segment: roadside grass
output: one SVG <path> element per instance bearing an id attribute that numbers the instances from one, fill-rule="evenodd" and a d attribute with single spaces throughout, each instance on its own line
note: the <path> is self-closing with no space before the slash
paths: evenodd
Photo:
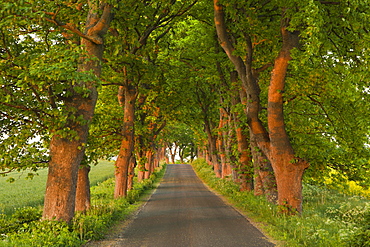
<path id="1" fill-rule="evenodd" d="M 273 239 L 277 246 L 299 247 L 303 246 L 328 247 L 335 247 L 348 246 L 352 247 L 361 246 L 370 246 L 370 200 L 358 195 L 347 195 L 343 193 L 318 186 L 305 184 L 303 188 L 304 200 L 303 206 L 304 212 L 299 216 L 286 216 L 278 213 L 277 206 L 269 203 L 264 197 L 255 197 L 252 192 L 240 192 L 237 184 L 227 179 L 220 179 L 215 177 L 211 167 L 204 160 L 200 159 L 193 162 L 192 165 L 200 178 L 210 187 L 222 195 L 233 205 L 240 210 L 251 219 L 256 222 L 260 229 Z"/>
<path id="2" fill-rule="evenodd" d="M 25 207 L 17 209 L 10 217 L 4 214 L 0 215 L 0 247 L 42 247 L 46 246 L 75 247 L 80 246 L 90 241 L 101 239 L 110 232 L 113 226 L 131 215 L 144 202 L 141 198 L 150 192 L 157 184 L 164 174 L 166 165 L 162 165 L 147 179 L 140 182 L 134 181 L 134 188 L 128 192 L 127 198 L 113 199 L 114 185 L 114 178 L 109 178 L 102 182 L 96 182 L 96 186 L 91 187 L 91 209 L 84 214 L 77 214 L 70 225 L 63 222 L 55 221 L 40 221 L 42 212 L 40 207 Z M 94 178 L 91 182 L 94 183 Z"/>
<path id="3" fill-rule="evenodd" d="M 13 172 L 4 177 L 0 177 L 0 213 L 10 215 L 15 212 L 16 209 L 24 207 L 37 207 L 42 205 L 45 191 L 48 169 L 44 168 L 39 170 L 35 176 L 31 179 L 27 177 L 28 171 L 18 172 Z M 100 161 L 97 165 L 91 167 L 90 176 L 90 184 L 93 186 L 114 176 L 114 163 L 109 161 Z"/>

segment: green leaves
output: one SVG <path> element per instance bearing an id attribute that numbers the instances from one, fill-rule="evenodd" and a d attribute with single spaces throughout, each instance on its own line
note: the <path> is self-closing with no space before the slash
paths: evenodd
<path id="1" fill-rule="evenodd" d="M 87 100 L 91 94 L 90 85 L 111 85 L 100 87 L 100 98 L 91 132 L 91 139 L 87 150 L 97 157 L 114 156 L 122 125 L 122 108 L 116 98 L 118 85 L 130 83 L 137 88 L 145 100 L 144 104 L 138 104 L 137 123 L 139 133 L 149 136 L 148 123 L 183 122 L 203 135 L 202 123 L 207 117 L 215 124 L 218 118 L 219 99 L 221 95 L 224 102 L 222 106 L 227 108 L 233 89 L 231 85 L 221 86 L 219 76 L 221 70 L 229 80 L 230 63 L 216 45 L 212 7 L 208 2 L 200 1 L 188 12 L 189 16 L 182 15 L 193 2 L 189 1 L 150 1 L 143 2 L 130 0 L 124 2 L 108 1 L 115 6 L 115 16 L 109 37 L 105 43 L 106 48 L 102 81 L 91 72 L 79 72 L 79 58 L 85 56 L 78 37 L 45 20 L 54 17 L 64 23 L 74 23 L 77 29 L 83 24 L 86 11 L 85 1 L 1 1 L 0 7 L 0 98 L 1 162 L 4 168 L 31 166 L 47 160 L 46 147 L 52 134 L 73 139 L 77 136 L 72 125 L 88 123 L 74 109 L 66 106 L 67 101 L 72 102 L 75 95 L 81 95 Z M 368 153 L 366 144 L 369 132 L 369 47 L 369 6 L 367 1 L 338 1 L 337 5 L 322 1 L 307 0 L 299 1 L 234 1 L 223 1 L 228 27 L 235 50 L 235 54 L 246 60 L 247 36 L 251 38 L 253 53 L 253 69 L 259 73 L 259 81 L 262 91 L 261 98 L 264 102 L 271 71 L 259 69 L 272 63 L 281 45 L 280 32 L 281 18 L 290 19 L 289 31 L 300 31 L 300 47 L 293 51 L 293 59 L 290 64 L 284 99 L 285 113 L 287 128 L 298 156 L 309 159 L 312 163 L 311 176 L 317 176 L 329 166 L 359 179 L 364 176 L 357 176 L 370 166 L 361 161 Z M 234 110 L 242 115 L 244 106 L 240 105 Z"/>
<path id="2" fill-rule="evenodd" d="M 88 85 L 100 82 L 92 72 L 78 72 L 79 58 L 83 56 L 83 48 L 71 40 L 66 40 L 67 35 L 61 33 L 57 27 L 53 26 L 44 18 L 53 13 L 57 19 L 64 21 L 82 17 L 75 15 L 77 10 L 70 6 L 65 1 L 58 6 L 54 2 L 46 1 L 29 2 L 21 1 L 2 1 L 0 9 L 1 18 L 0 23 L 0 123 L 1 134 L 0 148 L 2 152 L 0 156 L 1 168 L 5 170 L 14 168 L 19 169 L 30 167 L 44 166 L 48 160 L 47 146 L 51 135 L 56 134 L 61 137 L 75 139 L 77 134 L 71 127 L 76 124 L 86 124 L 86 120 L 79 115 L 74 107 L 66 106 L 66 100 L 72 100 L 76 94 L 88 98 L 91 92 Z M 43 4 L 43 8 L 38 7 Z"/>

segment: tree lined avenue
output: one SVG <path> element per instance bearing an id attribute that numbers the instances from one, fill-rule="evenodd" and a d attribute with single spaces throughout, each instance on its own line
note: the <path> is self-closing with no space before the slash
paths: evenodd
<path id="1" fill-rule="evenodd" d="M 102 159 L 115 160 L 115 199 L 126 198 L 134 183 L 147 180 L 161 162 L 172 163 L 189 163 L 196 159 L 204 159 L 218 178 L 235 181 L 242 191 L 251 191 L 256 196 L 263 196 L 285 215 L 300 215 L 303 211 L 302 182 L 335 187 L 349 180 L 364 188 L 370 187 L 369 137 L 370 107 L 369 76 L 370 6 L 367 0 L 350 1 L 294 0 L 239 1 L 167 0 L 126 1 L 110 0 L 46 1 L 42 0 L 22 1 L 3 0 L 0 5 L 0 173 L 5 175 L 13 171 L 29 171 L 31 177 L 39 168 L 49 167 L 43 211 L 43 220 L 54 220 L 71 223 L 77 213 L 87 213 L 91 208 L 89 176 L 90 167 Z M 158 219 L 158 228 L 170 234 L 173 229 L 168 225 L 175 224 L 202 237 L 200 226 L 209 222 L 228 218 L 225 205 L 215 209 L 221 218 L 203 219 L 196 203 L 203 203 L 195 194 L 210 193 L 195 185 L 199 191 L 188 192 L 182 191 L 193 187 L 187 165 L 169 166 L 169 174 L 179 168 L 178 176 L 164 182 L 150 203 L 154 209 L 157 202 L 168 200 L 173 210 L 158 208 L 156 214 L 185 214 L 184 223 L 174 218 Z M 235 225 L 243 218 L 232 214 L 235 224 L 228 227 L 235 230 L 227 234 L 231 243 L 233 234 L 250 234 Z M 196 238 L 166 236 L 184 246 L 197 246 Z M 192 201 L 179 201 L 190 208 L 178 209 L 176 197 L 188 196 L 189 192 Z M 214 233 L 221 235 L 223 231 L 214 227 Z M 171 181 L 173 191 L 166 192 Z"/>

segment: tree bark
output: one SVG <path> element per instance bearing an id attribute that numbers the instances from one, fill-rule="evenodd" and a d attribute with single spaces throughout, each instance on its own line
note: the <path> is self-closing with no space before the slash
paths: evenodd
<path id="1" fill-rule="evenodd" d="M 254 141 L 253 133 L 250 133 L 250 142 L 252 153 L 254 168 L 254 175 L 255 181 L 254 194 L 258 196 L 259 195 L 264 195 L 269 202 L 276 204 L 278 196 L 277 191 L 276 180 L 273 169 L 269 160 L 259 148 L 255 140 Z"/>
<path id="2" fill-rule="evenodd" d="M 153 171 L 153 150 L 150 149 L 146 151 L 146 159 L 145 168 L 144 179 L 149 179 L 149 178 Z"/>
<path id="3" fill-rule="evenodd" d="M 98 95 L 95 82 L 80 82 L 77 86 L 87 88 L 90 92 L 87 98 L 83 93 L 78 93 L 72 87 L 71 92 L 72 96 L 64 101 L 67 109 L 75 109 L 74 114 L 75 119 L 82 117 L 83 121 L 71 121 L 67 127 L 76 133 L 76 138 L 67 138 L 54 134 L 50 143 L 50 156 L 48 177 L 47 182 L 44 202 L 43 219 L 64 220 L 62 221 L 70 222 L 74 216 L 78 173 L 79 167 L 84 155 L 84 151 L 87 140 L 89 125 L 92 119 Z M 87 55 L 83 55 L 78 70 L 82 72 L 88 72 L 93 71 L 94 75 L 100 78 L 101 70 L 100 59 L 101 61 L 103 53 L 103 39 L 108 29 L 111 19 L 111 5 L 103 4 L 99 7 L 93 3 L 89 3 L 89 11 L 85 27 L 86 27 L 84 37 L 81 42 L 82 47 L 84 47 Z M 98 9 L 102 10 L 101 14 L 98 14 Z M 87 39 L 86 37 L 92 37 Z"/>
<path id="4" fill-rule="evenodd" d="M 236 178 L 235 173 L 235 163 L 232 162 L 233 158 L 235 161 L 232 149 L 232 147 L 235 142 L 235 132 L 232 126 L 232 115 L 230 112 L 230 108 L 228 113 L 227 111 L 226 114 L 226 118 L 227 116 L 226 122 L 227 130 L 226 128 L 223 132 L 224 148 L 226 159 L 225 157 L 226 162 L 225 169 L 224 167 L 225 173 L 223 173 L 227 176 L 231 176 L 232 178 Z"/>
<path id="5" fill-rule="evenodd" d="M 219 110 L 219 118 L 218 135 L 216 141 L 216 147 L 218 151 L 220 159 L 221 174 L 221 178 L 225 178 L 226 176 L 230 175 L 228 172 L 228 164 L 226 154 L 226 149 L 225 145 L 226 145 L 224 137 L 224 129 L 226 124 L 225 119 L 225 113 L 224 111 L 221 107 Z"/>
<path id="6" fill-rule="evenodd" d="M 133 189 L 133 180 L 135 175 L 134 170 L 134 169 L 136 166 L 136 160 L 133 154 L 131 157 L 131 158 L 129 167 L 128 172 L 127 191 L 128 189 L 128 191 L 132 189 Z"/>
<path id="7" fill-rule="evenodd" d="M 138 135 L 136 138 L 135 143 L 139 144 L 139 148 L 134 150 L 136 151 L 136 152 L 138 171 L 137 176 L 138 182 L 140 182 L 144 179 L 145 169 L 146 156 L 143 154 L 145 154 L 145 150 L 143 149 L 144 145 L 143 143 L 142 136 Z"/>
<path id="8" fill-rule="evenodd" d="M 171 159 L 171 161 L 174 165 L 175 161 L 175 158 L 177 150 L 178 147 L 176 143 L 171 143 L 171 146 L 168 147 L 168 149 L 170 153 Z M 174 145 L 174 150 L 173 148 Z"/>
<path id="9" fill-rule="evenodd" d="M 271 143 L 270 147 L 269 158 L 274 169 L 277 183 L 278 195 L 278 204 L 282 206 L 283 211 L 287 213 L 295 213 L 295 211 L 302 212 L 302 178 L 304 170 L 310 165 L 307 162 L 299 158 L 295 157 L 293 148 L 285 129 L 283 109 L 283 95 L 288 65 L 291 58 L 290 52 L 294 48 L 298 46 L 299 40 L 299 32 L 289 32 L 287 28 L 289 21 L 283 19 L 281 31 L 283 40 L 283 44 L 279 54 L 275 61 L 274 67 L 272 72 L 268 94 L 268 125 L 270 132 L 269 134 Z"/>
<path id="10" fill-rule="evenodd" d="M 212 133 L 211 127 L 207 119 L 205 123 L 205 128 L 208 139 L 208 143 L 209 149 L 208 154 L 209 152 L 209 157 L 211 164 L 213 167 L 216 177 L 222 178 L 222 171 L 219 160 L 217 152 L 217 149 L 216 138 Z"/>
<path id="11" fill-rule="evenodd" d="M 240 184 L 240 190 L 243 191 L 250 191 L 253 189 L 252 174 L 252 166 L 251 168 L 252 161 L 248 139 L 248 138 L 245 134 L 240 126 L 236 126 L 236 134 L 238 145 L 239 157 L 239 161 L 240 165 L 237 169 L 238 175 L 238 181 Z"/>
<path id="12" fill-rule="evenodd" d="M 91 204 L 90 199 L 90 185 L 89 174 L 91 167 L 88 165 L 80 165 L 79 171 L 78 172 L 78 176 L 76 194 L 76 200 L 75 211 L 80 212 L 85 212 L 89 209 L 90 209 Z"/>
<path id="13" fill-rule="evenodd" d="M 134 148 L 134 128 L 135 108 L 135 104 L 137 96 L 137 90 L 132 86 L 126 83 L 126 86 L 120 86 L 118 94 L 118 98 L 121 103 L 123 101 L 124 108 L 124 112 L 122 132 L 122 137 L 120 149 L 115 165 L 115 185 L 114 198 L 124 197 L 127 196 L 128 184 L 128 174 L 130 166 Z"/>

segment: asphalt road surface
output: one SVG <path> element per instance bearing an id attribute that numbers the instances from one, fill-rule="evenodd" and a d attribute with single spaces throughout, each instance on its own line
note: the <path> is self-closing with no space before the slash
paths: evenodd
<path id="1" fill-rule="evenodd" d="M 256 247 L 275 246 L 267 238 L 242 215 L 209 190 L 198 178 L 190 165 L 184 164 L 179 165 L 174 164 L 167 166 L 167 171 L 161 183 L 149 200 L 136 217 L 117 237 L 111 246 L 144 247 L 237 247 L 243 246 Z"/>

